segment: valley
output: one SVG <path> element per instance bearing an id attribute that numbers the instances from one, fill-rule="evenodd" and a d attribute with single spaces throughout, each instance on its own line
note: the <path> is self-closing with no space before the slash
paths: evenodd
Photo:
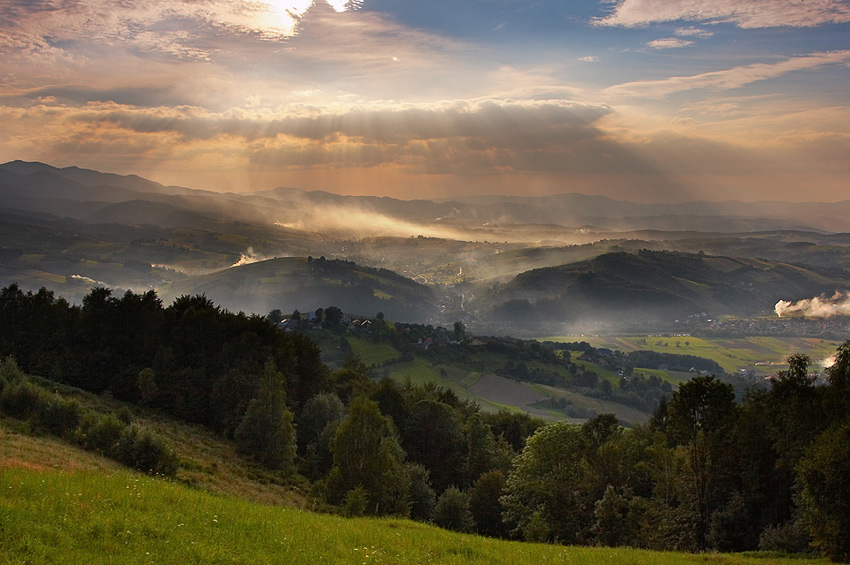
<path id="1" fill-rule="evenodd" d="M 200 490 L 245 500 L 351 516 L 405 516 L 459 531 L 534 541 L 633 544 L 648 548 L 772 548 L 773 528 L 802 528 L 790 518 L 796 504 L 783 496 L 795 479 L 787 467 L 774 494 L 719 472 L 710 487 L 725 506 L 689 495 L 695 440 L 683 406 L 695 394 L 719 406 L 711 431 L 741 454 L 760 444 L 763 476 L 771 476 L 782 457 L 811 462 L 801 449 L 747 433 L 779 433 L 789 422 L 812 415 L 817 397 L 837 404 L 850 326 L 850 238 L 844 230 L 844 204 L 770 205 L 766 214 L 741 203 L 691 203 L 653 206 L 573 195 L 407 201 L 285 189 L 243 194 L 213 193 L 70 167 L 15 162 L 0 164 L 0 306 L 6 323 L 0 332 L 0 420 L 10 473 L 44 472 L 55 450 L 26 437 L 48 433 L 112 461 L 79 464 L 115 476 L 118 463 Z M 579 480 L 582 490 L 559 492 L 559 506 L 550 507 L 522 489 L 539 488 L 523 478 L 536 472 L 542 486 L 562 469 L 574 475 L 545 489 Z M 610 542 L 602 504 L 618 504 L 641 517 Z M 754 498 L 773 497 L 777 515 L 752 502 L 745 511 L 731 509 L 741 488 Z M 782 395 L 785 387 L 803 387 L 800 414 L 787 415 Z M 708 525 L 745 516 L 753 516 L 741 537 Z M 204 536 L 202 553 L 179 549 L 183 557 L 235 551 L 237 539 L 218 549 Z M 305 513 L 295 521 L 335 529 L 348 527 Z M 558 448 L 536 468 L 533 453 L 555 438 Z M 827 423 L 794 426 L 802 443 Z M 571 506 L 581 522 L 571 529 L 557 508 Z M 54 454 L 73 468 L 77 456 L 63 445 Z M 52 551 L 44 545 L 14 551 L 48 558 Z M 135 516 L 140 523 L 165 511 L 152 505 Z M 671 520 L 660 536 L 649 524 L 658 516 Z M 167 560 L 178 559 L 171 549 L 147 544 Z M 94 536 L 110 546 L 132 537 Z M 351 549 L 347 544 L 327 554 L 333 561 Z M 483 544 L 465 557 L 497 551 Z M 82 520 L 98 529 L 96 519 L 77 509 Z M 671 464 L 679 482 L 665 486 Z M 550 517 L 545 528 L 534 522 L 544 511 Z M 677 498 L 662 498 L 660 488 L 674 489 Z M 149 523 L 151 537 L 168 538 Z M 527 560 L 530 545 L 515 548 Z M 184 497 L 176 491 L 155 496 Z"/>

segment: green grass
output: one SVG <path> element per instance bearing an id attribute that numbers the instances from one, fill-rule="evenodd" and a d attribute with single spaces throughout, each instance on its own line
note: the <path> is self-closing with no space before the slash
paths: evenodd
<path id="1" fill-rule="evenodd" d="M 688 336 L 654 336 L 563 336 L 542 338 L 543 341 L 556 341 L 563 342 L 584 341 L 595 347 L 605 347 L 626 352 L 638 350 L 651 350 L 663 353 L 694 355 L 714 360 L 727 372 L 734 373 L 741 369 L 755 369 L 757 373 L 768 374 L 787 367 L 786 359 L 790 355 L 797 353 L 807 354 L 811 357 L 816 368 L 821 368 L 823 360 L 834 354 L 840 342 L 815 338 L 758 337 L 738 338 L 703 338 Z"/>
<path id="2" fill-rule="evenodd" d="M 401 354 L 395 347 L 388 343 L 376 343 L 367 339 L 355 337 L 348 337 L 347 339 L 352 349 L 352 353 L 358 356 L 363 363 L 367 365 L 379 365 L 386 361 L 398 358 Z"/>
<path id="3" fill-rule="evenodd" d="M 401 383 L 409 381 L 415 385 L 424 385 L 431 382 L 455 392 L 459 397 L 475 401 L 484 411 L 493 412 L 501 410 L 520 410 L 516 407 L 495 403 L 471 394 L 466 388 L 477 381 L 481 377 L 481 373 L 473 373 L 476 375 L 467 381 L 466 376 L 473 374 L 450 367 L 445 367 L 447 373 L 445 377 L 431 363 L 419 357 L 415 357 L 413 361 L 389 365 L 386 369 L 389 377 Z"/>
<path id="4" fill-rule="evenodd" d="M 37 563 L 344 563 L 348 564 L 407 563 L 432 563 L 455 564 L 479 563 L 650 564 L 709 563 L 736 564 L 813 564 L 825 561 L 721 554 L 696 555 L 652 552 L 628 549 L 582 548 L 509 542 L 443 531 L 430 526 L 400 519 L 350 519 L 214 496 L 176 484 L 120 470 L 76 471 L 39 470 L 0 465 L 0 563 L 32 562 Z"/>

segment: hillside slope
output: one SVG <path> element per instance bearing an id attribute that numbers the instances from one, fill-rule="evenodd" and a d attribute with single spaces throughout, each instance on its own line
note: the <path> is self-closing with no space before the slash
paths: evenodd
<path id="1" fill-rule="evenodd" d="M 287 314 L 299 308 L 302 312 L 333 306 L 358 315 L 373 315 L 383 311 L 388 318 L 412 322 L 424 321 L 434 312 L 434 296 L 429 288 L 388 270 L 363 267 L 347 261 L 318 259 L 299 257 L 285 257 L 238 266 L 229 269 L 176 282 L 162 289 L 162 297 L 168 301 L 182 294 L 203 294 L 228 309 L 264 314 L 276 308 Z"/>
<path id="2" fill-rule="evenodd" d="M 669 320 L 706 313 L 713 316 L 729 315 L 750 316 L 769 313 L 779 299 L 795 300 L 845 288 L 850 284 L 850 278 L 845 271 L 821 269 L 763 260 L 644 250 L 634 254 L 624 252 L 610 253 L 580 262 L 529 271 L 521 274 L 505 285 L 495 287 L 479 299 L 477 306 L 495 319 L 525 321 L 574 321 L 589 319 L 614 321 L 625 318 L 655 320 Z"/>

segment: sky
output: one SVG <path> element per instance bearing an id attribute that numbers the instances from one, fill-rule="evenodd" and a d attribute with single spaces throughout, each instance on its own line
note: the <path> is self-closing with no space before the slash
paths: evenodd
<path id="1" fill-rule="evenodd" d="M 839 201 L 850 198 L 850 0 L 94 0 L 0 0 L 0 162 L 17 159 L 143 176 L 159 182 L 217 191 L 248 192 L 283 186 L 340 193 L 413 199 L 485 194 L 537 195 L 578 192 L 646 203 L 703 200 Z"/>

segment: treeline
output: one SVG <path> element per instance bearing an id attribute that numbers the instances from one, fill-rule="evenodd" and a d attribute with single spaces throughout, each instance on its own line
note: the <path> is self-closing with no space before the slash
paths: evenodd
<path id="1" fill-rule="evenodd" d="M 815 386 L 806 357 L 796 355 L 768 390 L 754 391 L 737 403 L 732 386 L 711 377 L 696 377 L 659 404 L 649 424 L 623 430 L 612 415 L 600 415 L 581 426 L 563 422 L 545 425 L 521 413 L 484 414 L 475 404 L 437 386 L 402 385 L 388 379 L 376 381 L 369 369 L 352 357 L 332 372 L 320 361 L 318 348 L 306 337 L 280 331 L 267 319 L 222 311 L 204 297 L 181 297 L 165 308 L 152 292 L 114 297 L 106 289 L 94 289 L 77 308 L 47 292 L 23 293 L 14 285 L 0 291 L 0 357 L 15 356 L 25 371 L 156 408 L 179 418 L 201 423 L 234 440 L 242 451 L 287 476 L 298 473 L 310 479 L 316 507 L 348 514 L 407 516 L 457 530 L 525 540 L 693 551 L 709 549 L 807 551 L 812 543 L 832 559 L 850 560 L 850 375 L 850 341 L 840 347 L 825 386 Z"/>
<path id="2" fill-rule="evenodd" d="M 283 375 L 288 406 L 295 409 L 324 388 L 328 370 L 321 362 L 318 348 L 305 336 L 280 332 L 263 317 L 231 313 L 220 308 L 203 296 L 182 296 L 165 308 L 153 291 L 137 294 L 129 291 L 117 298 L 107 288 L 93 288 L 79 306 L 72 306 L 43 287 L 38 293 L 22 292 L 15 284 L 0 290 L 0 359 L 13 355 L 23 371 L 96 393 L 108 392 L 122 401 L 151 405 L 176 418 L 202 424 L 231 437 L 259 389 L 260 378 L 268 362 Z"/>
<path id="3" fill-rule="evenodd" d="M 614 350 L 603 348 L 595 348 L 586 342 L 573 342 L 561 343 L 545 342 L 550 346 L 560 349 L 582 352 L 587 358 L 596 363 L 601 362 L 614 368 L 620 368 L 627 372 L 631 372 L 634 368 L 646 368 L 655 369 L 662 365 L 667 366 L 667 370 L 683 372 L 696 371 L 705 371 L 712 374 L 718 375 L 724 372 L 721 366 L 714 360 L 692 355 L 666 353 L 649 350 L 638 350 L 625 353 L 619 350 Z M 668 345 L 669 341 L 665 341 L 663 345 Z M 662 345 L 661 340 L 655 345 Z M 686 346 L 690 342 L 685 341 Z"/>

